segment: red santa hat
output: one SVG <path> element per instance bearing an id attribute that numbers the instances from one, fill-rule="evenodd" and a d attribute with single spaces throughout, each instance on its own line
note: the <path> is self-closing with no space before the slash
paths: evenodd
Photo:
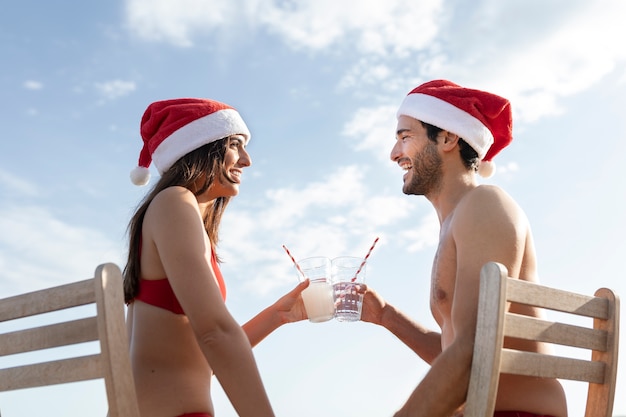
<path id="1" fill-rule="evenodd" d="M 510 104 L 508 100 L 499 96 L 483 91 L 465 88 L 446 80 L 435 80 L 423 84 L 417 87 L 406 96 L 397 112 L 397 116 L 406 115 L 448 131 L 457 135 L 467 142 L 477 153 L 481 161 L 478 171 L 481 176 L 490 177 L 495 171 L 495 165 L 491 159 L 512 141 L 512 117 Z"/>
<path id="2" fill-rule="evenodd" d="M 246 145 L 251 135 L 245 123 L 237 111 L 229 105 L 208 99 L 186 98 L 156 101 L 149 105 L 142 117 L 140 130 L 143 141 L 143 147 L 140 153 L 138 166 L 131 171 L 131 181 L 136 185 L 146 185 L 150 178 L 149 165 L 153 163 L 161 175 L 166 171 L 180 158 L 190 152 L 204 145 L 232 135 L 238 134 L 244 136 Z"/>

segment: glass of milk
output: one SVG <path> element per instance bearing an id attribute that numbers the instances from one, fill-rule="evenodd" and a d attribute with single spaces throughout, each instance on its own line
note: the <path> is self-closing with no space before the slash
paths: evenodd
<path id="1" fill-rule="evenodd" d="M 316 323 L 327 321 L 333 318 L 335 314 L 335 309 L 333 293 L 333 287 L 331 281 L 331 262 L 329 258 L 325 257 L 310 257 L 296 262 L 300 269 L 296 268 L 300 281 L 309 278 L 310 284 L 302 293 L 302 297 L 309 321 Z"/>

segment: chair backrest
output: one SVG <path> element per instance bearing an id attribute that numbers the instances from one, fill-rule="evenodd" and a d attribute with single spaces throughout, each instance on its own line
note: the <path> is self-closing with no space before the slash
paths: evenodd
<path id="1" fill-rule="evenodd" d="M 121 271 L 115 264 L 107 263 L 97 267 L 94 278 L 60 286 L 11 297 L 0 300 L 0 322 L 15 321 L 16 326 L 21 318 L 41 315 L 47 313 L 91 304 L 96 306 L 96 316 L 62 321 L 35 327 L 25 328 L 0 334 L 0 356 L 4 356 L 82 343 L 99 341 L 99 353 L 35 363 L 0 369 L 0 391 L 12 390 L 104 378 L 110 417 L 139 417 L 139 412 L 130 362 L 124 315 L 124 302 Z"/>
<path id="2" fill-rule="evenodd" d="M 481 271 L 479 300 L 474 352 L 465 412 L 465 417 L 492 417 L 494 411 L 499 375 L 503 373 L 589 382 L 585 417 L 611 417 L 614 398 L 617 367 L 619 333 L 619 299 L 613 291 L 605 288 L 598 289 L 593 296 L 574 293 L 508 277 L 507 268 L 500 264 L 491 262 L 484 265 Z M 564 349 L 572 352 L 570 357 L 528 352 L 503 348 L 503 337 L 511 337 L 585 349 L 589 351 L 589 359 L 580 359 L 580 349 Z M 554 322 L 507 312 L 507 302 L 524 304 L 558 312 L 559 321 Z M 568 320 L 567 314 L 592 318 L 590 326 L 580 326 L 580 319 Z"/>

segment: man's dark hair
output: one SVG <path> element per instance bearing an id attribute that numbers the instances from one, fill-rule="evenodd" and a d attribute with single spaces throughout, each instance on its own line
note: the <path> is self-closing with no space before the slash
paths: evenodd
<path id="1" fill-rule="evenodd" d="M 459 137 L 459 144 L 460 154 L 463 162 L 466 167 L 475 171 L 477 171 L 480 160 L 479 160 L 477 152 L 463 139 Z M 439 133 L 444 130 L 436 126 L 420 121 L 422 125 L 426 130 L 427 136 L 431 141 L 436 142 Z"/>

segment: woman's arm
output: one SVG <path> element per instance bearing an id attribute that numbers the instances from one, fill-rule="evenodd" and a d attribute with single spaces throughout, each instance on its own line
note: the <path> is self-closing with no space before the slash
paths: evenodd
<path id="1" fill-rule="evenodd" d="M 160 193 L 152 202 L 144 220 L 144 244 L 154 244 L 164 271 L 178 300 L 183 308 L 201 350 L 239 416 L 254 417 L 273 417 L 274 414 L 265 390 L 246 334 L 228 311 L 223 300 L 210 262 L 212 249 L 204 228 L 199 206 L 194 194 L 180 187 L 171 187 Z"/>
<path id="2" fill-rule="evenodd" d="M 306 319 L 307 315 L 302 301 L 301 292 L 308 287 L 310 281 L 306 280 L 298 284 L 297 286 L 274 303 L 262 311 L 242 326 L 243 329 L 247 336 L 250 343 L 253 347 L 262 341 L 265 337 L 284 324 L 298 321 Z"/>

